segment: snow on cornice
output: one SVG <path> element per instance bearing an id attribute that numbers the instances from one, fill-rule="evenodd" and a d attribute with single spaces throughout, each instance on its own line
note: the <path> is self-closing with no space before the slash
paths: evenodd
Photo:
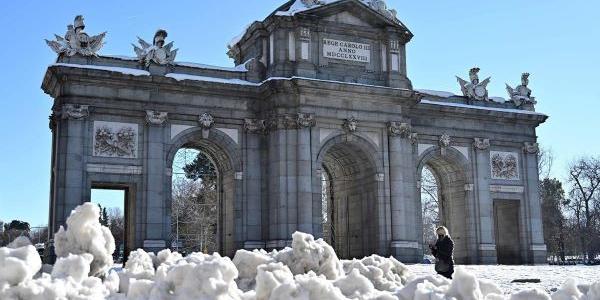
<path id="1" fill-rule="evenodd" d="M 492 107 L 478 106 L 466 104 L 436 101 L 424 99 L 420 101 L 420 104 L 425 104 L 442 106 L 451 107 L 462 108 L 466 108 L 480 110 L 493 111 L 509 113 L 524 114 L 529 115 L 548 116 L 538 112 L 519 109 L 509 108 L 502 108 Z"/>
<path id="2" fill-rule="evenodd" d="M 56 67 L 65 67 L 85 69 L 103 70 L 106 71 L 116 72 L 128 75 L 139 76 L 150 76 L 150 73 L 148 71 L 144 70 L 130 68 L 118 67 L 109 66 L 89 65 L 74 64 L 64 63 L 54 63 L 48 67 L 58 66 Z"/>

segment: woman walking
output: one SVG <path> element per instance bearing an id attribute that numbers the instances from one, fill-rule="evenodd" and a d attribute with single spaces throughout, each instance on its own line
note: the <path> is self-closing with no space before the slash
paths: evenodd
<path id="1" fill-rule="evenodd" d="M 430 244 L 429 246 L 431 250 L 433 256 L 436 258 L 435 269 L 437 273 L 447 278 L 452 279 L 452 275 L 454 271 L 454 266 L 453 253 L 454 243 L 451 238 L 446 227 L 441 226 L 436 229 L 436 231 L 438 238 L 435 244 Z"/>

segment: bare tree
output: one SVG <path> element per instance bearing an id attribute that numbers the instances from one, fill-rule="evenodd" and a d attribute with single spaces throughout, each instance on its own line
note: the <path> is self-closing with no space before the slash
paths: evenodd
<path id="1" fill-rule="evenodd" d="M 576 218 L 580 236 L 580 245 L 585 258 L 594 258 L 594 254 L 591 247 L 592 238 L 598 233 L 594 230 L 597 226 L 600 202 L 600 159 L 592 157 L 588 158 L 582 158 L 572 163 L 569 170 L 570 197 L 568 205 Z"/>
<path id="2" fill-rule="evenodd" d="M 115 244 L 117 248 L 117 251 L 115 251 L 115 256 L 119 256 L 125 254 L 120 251 L 124 251 L 125 247 L 124 243 L 125 237 L 125 219 L 123 211 L 118 207 L 112 207 L 107 209 L 107 214 L 108 226 L 115 240 Z"/>
<path id="3" fill-rule="evenodd" d="M 435 231 L 436 226 L 440 224 L 440 207 L 439 186 L 434 174 L 428 167 L 424 167 L 421 176 L 421 202 L 423 225 L 423 241 L 426 243 L 430 242 L 436 238 Z"/>
<path id="4" fill-rule="evenodd" d="M 173 167 L 174 173 L 172 187 L 172 227 L 178 250 L 187 252 L 198 251 L 207 253 L 219 250 L 217 236 L 219 212 L 219 201 L 217 185 L 217 173 L 215 167 L 207 156 L 195 149 L 182 149 L 176 155 Z"/>
<path id="5" fill-rule="evenodd" d="M 540 180 L 542 180 L 546 178 L 549 178 L 552 170 L 554 159 L 554 155 L 552 151 L 552 149 L 548 148 L 540 147 L 540 149 L 538 153 L 538 173 Z"/>

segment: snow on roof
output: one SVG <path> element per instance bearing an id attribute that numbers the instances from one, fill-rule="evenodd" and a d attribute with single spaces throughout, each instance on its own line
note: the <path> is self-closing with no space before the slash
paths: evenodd
<path id="1" fill-rule="evenodd" d="M 246 72 L 248 71 L 245 66 L 244 64 L 239 65 L 234 67 L 226 67 L 210 65 L 197 63 L 189 62 L 175 62 L 175 65 L 179 66 L 196 68 L 211 69 L 224 71 L 237 72 Z"/>
<path id="2" fill-rule="evenodd" d="M 245 27 L 241 33 L 233 38 L 231 40 L 228 44 L 228 49 L 230 49 L 234 47 L 237 43 L 239 43 L 244 36 L 247 32 L 248 30 L 254 22 L 252 22 L 245 26 Z"/>
<path id="3" fill-rule="evenodd" d="M 101 55 L 104 57 L 120 59 L 122 60 L 135 61 L 140 60 L 136 57 L 120 55 Z"/>
<path id="4" fill-rule="evenodd" d="M 55 66 L 71 67 L 72 68 L 89 69 L 102 70 L 107 71 L 116 72 L 129 75 L 138 76 L 149 76 L 150 74 L 148 71 L 137 69 L 118 67 L 107 66 L 89 65 L 74 64 L 62 63 L 57 63 L 50 65 L 50 67 Z"/>
<path id="5" fill-rule="evenodd" d="M 494 111 L 512 113 L 532 115 L 546 116 L 545 114 L 533 111 L 518 109 L 505 108 L 489 107 L 478 106 L 466 104 L 435 101 L 424 99 L 419 103 L 426 104 L 443 106 L 452 107 L 465 108 L 481 110 Z"/>
<path id="6" fill-rule="evenodd" d="M 188 74 L 174 73 L 169 73 L 164 76 L 167 77 L 172 78 L 178 81 L 188 80 L 199 81 L 213 82 L 220 83 L 231 84 L 242 85 L 259 86 L 260 84 L 247 81 L 239 79 L 231 79 L 219 78 L 204 76 L 192 75 Z"/>
<path id="7" fill-rule="evenodd" d="M 458 96 L 451 92 L 433 90 L 423 89 L 415 89 L 415 91 L 416 91 L 423 94 L 434 96 L 445 98 L 456 96 Z"/>
<path id="8" fill-rule="evenodd" d="M 505 103 L 506 101 L 506 99 L 502 97 L 489 97 L 490 100 L 494 102 L 501 103 Z"/>

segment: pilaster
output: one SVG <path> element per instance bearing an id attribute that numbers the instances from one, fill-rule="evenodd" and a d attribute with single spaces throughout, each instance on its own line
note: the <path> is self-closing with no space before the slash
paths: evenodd
<path id="1" fill-rule="evenodd" d="M 497 264 L 497 258 L 495 244 L 495 238 L 493 228 L 494 221 L 493 214 L 493 203 L 490 192 L 490 178 L 491 174 L 490 161 L 490 140 L 483 138 L 474 138 L 473 148 L 475 153 L 475 170 L 474 175 L 476 202 L 478 217 L 477 223 L 479 228 L 478 232 L 479 236 L 477 242 L 479 245 L 478 249 L 479 263 L 486 264 Z"/>
<path id="2" fill-rule="evenodd" d="M 146 221 L 145 232 L 143 245 L 146 250 L 153 251 L 163 249 L 168 246 L 171 228 L 170 216 L 167 214 L 168 208 L 166 199 L 171 195 L 166 195 L 164 189 L 164 183 L 166 179 L 165 171 L 166 167 L 164 157 L 164 141 L 168 116 L 166 112 L 149 111 L 146 111 L 146 131 L 144 143 L 145 151 L 145 163 L 146 167 L 145 180 L 145 199 Z"/>
<path id="3" fill-rule="evenodd" d="M 390 192 L 391 206 L 391 217 L 392 231 L 391 254 L 398 259 L 404 262 L 420 262 L 419 238 L 420 234 L 416 225 L 418 221 L 417 214 L 421 214 L 417 209 L 416 189 L 415 164 L 411 139 L 411 127 L 408 123 L 392 122 L 388 125 L 389 141 Z"/>

